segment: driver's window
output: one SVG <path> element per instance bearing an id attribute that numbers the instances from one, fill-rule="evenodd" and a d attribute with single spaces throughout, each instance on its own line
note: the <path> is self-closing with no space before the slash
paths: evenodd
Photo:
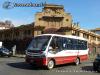
<path id="1" fill-rule="evenodd" d="M 52 41 L 51 42 L 49 48 L 50 46 L 51 50 L 57 52 L 62 50 L 62 38 L 60 37 L 53 37 Z"/>

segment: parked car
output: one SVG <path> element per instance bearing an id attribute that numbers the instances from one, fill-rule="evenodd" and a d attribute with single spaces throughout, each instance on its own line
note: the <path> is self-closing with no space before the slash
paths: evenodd
<path id="1" fill-rule="evenodd" d="M 93 67 L 94 71 L 96 71 L 100 72 L 100 54 L 97 54 L 97 55 L 93 63 Z"/>
<path id="2" fill-rule="evenodd" d="M 11 51 L 6 48 L 2 47 L 1 49 L 0 47 L 0 56 L 8 56 L 8 57 L 12 56 L 12 51 Z"/>

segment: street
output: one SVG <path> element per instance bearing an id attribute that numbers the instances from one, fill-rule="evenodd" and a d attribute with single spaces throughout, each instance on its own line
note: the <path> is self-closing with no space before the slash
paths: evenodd
<path id="1" fill-rule="evenodd" d="M 24 61 L 24 58 L 15 57 L 11 57 L 9 58 L 5 57 L 1 58 L 0 56 L 0 75 L 81 75 L 79 74 L 84 75 L 100 75 L 100 73 L 94 72 L 92 68 L 92 62 L 90 61 L 83 62 L 78 66 L 73 65 L 75 64 L 69 64 L 56 66 L 55 68 L 51 70 L 47 70 L 44 68 L 37 67 L 33 67 L 28 64 L 27 65 Z"/>

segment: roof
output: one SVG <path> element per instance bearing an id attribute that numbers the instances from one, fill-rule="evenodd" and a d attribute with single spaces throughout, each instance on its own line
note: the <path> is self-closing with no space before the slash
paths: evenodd
<path id="1" fill-rule="evenodd" d="M 100 30 L 100 28 L 96 28 L 95 30 Z"/>
<path id="2" fill-rule="evenodd" d="M 95 28 L 97 29 L 90 30 L 93 31 L 100 31 L 100 28 Z"/>

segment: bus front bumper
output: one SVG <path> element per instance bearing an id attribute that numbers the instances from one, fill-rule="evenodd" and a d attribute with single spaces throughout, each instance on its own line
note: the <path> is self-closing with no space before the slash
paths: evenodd
<path id="1" fill-rule="evenodd" d="M 39 58 L 41 57 L 36 58 L 28 56 L 26 56 L 25 61 L 26 62 L 30 64 L 34 64 L 40 66 L 46 66 L 46 57 Z"/>

